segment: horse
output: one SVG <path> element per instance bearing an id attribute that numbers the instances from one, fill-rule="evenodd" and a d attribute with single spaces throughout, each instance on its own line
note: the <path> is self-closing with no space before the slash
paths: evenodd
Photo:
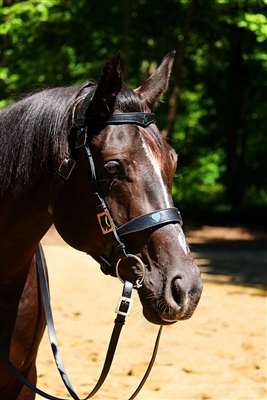
<path id="1" fill-rule="evenodd" d="M 140 86 L 132 91 L 123 81 L 119 53 L 113 56 L 104 66 L 98 84 L 90 82 L 74 86 L 44 89 L 28 95 L 1 111 L 1 155 L 0 190 L 1 212 L 0 248 L 1 326 L 0 343 L 11 361 L 20 373 L 33 384 L 37 382 L 36 363 L 37 352 L 45 327 L 44 308 L 40 293 L 39 281 L 36 270 L 36 251 L 42 238 L 53 224 L 64 241 L 74 248 L 91 255 L 100 265 L 103 272 L 135 284 L 142 305 L 144 318 L 155 325 L 168 325 L 191 317 L 199 301 L 203 289 L 199 270 L 192 257 L 181 226 L 181 216 L 174 206 L 171 194 L 172 181 L 177 165 L 177 155 L 160 133 L 157 127 L 154 110 L 161 95 L 166 91 L 175 53 L 171 52 L 164 58 L 156 71 Z M 32 400 L 36 395 L 14 376 L 1 358 L 0 396 L 2 400 Z"/>

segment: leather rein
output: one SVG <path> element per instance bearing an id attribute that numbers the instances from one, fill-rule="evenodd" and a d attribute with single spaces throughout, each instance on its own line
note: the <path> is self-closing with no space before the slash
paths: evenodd
<path id="1" fill-rule="evenodd" d="M 182 226 L 182 218 L 177 208 L 171 208 L 156 210 L 150 213 L 142 215 L 129 221 L 120 227 L 116 227 L 99 188 L 94 161 L 90 149 L 90 126 L 100 126 L 130 124 L 135 124 L 145 128 L 155 122 L 155 114 L 151 113 L 136 112 L 116 114 L 106 117 L 87 117 L 88 109 L 95 91 L 91 91 L 85 98 L 74 123 L 77 127 L 76 144 L 70 155 L 66 155 L 56 173 L 57 177 L 57 182 L 50 199 L 48 210 L 51 216 L 62 190 L 76 164 L 75 157 L 75 152 L 80 148 L 86 151 L 90 172 L 90 180 L 94 188 L 94 194 L 96 201 L 96 214 L 102 233 L 109 236 L 105 253 L 101 258 L 101 269 L 105 274 L 116 274 L 123 284 L 123 289 L 115 312 L 117 316 L 114 321 L 114 326 L 102 371 L 98 381 L 93 389 L 84 400 L 91 398 L 102 386 L 107 376 L 111 366 L 120 334 L 126 318 L 130 313 L 133 302 L 131 298 L 132 290 L 140 288 L 145 277 L 145 267 L 142 261 L 138 256 L 128 253 L 123 242 L 123 237 L 129 234 L 151 228 L 156 228 L 171 223 L 178 223 Z M 36 262 L 43 301 L 49 337 L 56 365 L 66 388 L 74 400 L 80 400 L 70 382 L 63 364 L 58 347 L 51 308 L 49 292 L 42 251 L 39 245 L 36 251 Z M 141 268 L 142 275 L 134 282 L 124 281 L 119 274 L 119 265 L 121 260 L 132 258 Z M 31 384 L 13 365 L 0 345 L 0 354 L 6 363 L 19 380 L 36 393 L 49 400 L 65 400 L 50 395 Z M 157 336 L 151 360 L 139 386 L 129 400 L 133 400 L 140 391 L 146 381 L 155 361 L 162 329 L 161 325 Z M 112 251 L 116 251 L 118 259 L 114 273 L 110 260 Z"/>

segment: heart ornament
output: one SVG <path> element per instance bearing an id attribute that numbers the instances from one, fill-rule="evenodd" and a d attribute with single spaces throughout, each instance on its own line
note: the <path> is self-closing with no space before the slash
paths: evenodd
<path id="1" fill-rule="evenodd" d="M 161 218 L 161 216 L 159 212 L 152 214 L 151 218 L 156 222 L 159 222 Z"/>

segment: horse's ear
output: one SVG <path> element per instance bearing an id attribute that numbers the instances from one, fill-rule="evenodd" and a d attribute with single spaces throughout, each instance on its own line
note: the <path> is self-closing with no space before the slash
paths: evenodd
<path id="1" fill-rule="evenodd" d="M 176 51 L 173 51 L 166 55 L 158 69 L 139 87 L 135 91 L 142 99 L 146 100 L 148 106 L 151 110 L 155 105 L 160 95 L 164 93 L 167 90 L 169 77 L 174 59 Z"/>
<path id="2" fill-rule="evenodd" d="M 120 66 L 120 53 L 117 53 L 107 62 L 102 70 L 101 76 L 94 95 L 90 105 L 90 115 L 94 116 L 103 115 L 108 115 L 112 114 L 114 107 L 116 97 L 120 90 L 122 85 L 122 74 Z"/>

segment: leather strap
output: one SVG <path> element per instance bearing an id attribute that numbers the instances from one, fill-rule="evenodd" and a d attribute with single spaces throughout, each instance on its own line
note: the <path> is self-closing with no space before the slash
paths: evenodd
<path id="1" fill-rule="evenodd" d="M 44 398 L 51 400 L 67 400 L 67 399 L 56 397 L 49 394 L 41 390 L 35 386 L 30 383 L 14 366 L 9 359 L 6 354 L 2 347 L 0 345 L 0 354 L 7 365 L 14 374 L 22 383 L 28 387 L 34 392 Z M 133 400 L 138 394 L 141 390 L 145 383 L 150 373 L 155 361 L 159 345 L 159 343 L 162 331 L 163 326 L 160 326 L 156 340 L 152 356 L 150 362 L 146 371 L 139 385 L 136 390 L 133 394 L 128 400 Z M 87 396 L 84 400 L 88 400 Z"/>
<path id="2" fill-rule="evenodd" d="M 180 223 L 181 227 L 183 223 L 181 215 L 177 208 L 170 208 L 157 210 L 147 214 L 142 215 L 131 220 L 127 222 L 123 225 L 115 229 L 115 230 L 108 234 L 108 239 L 105 246 L 105 251 L 101 257 L 101 270 L 104 274 L 116 276 L 115 272 L 111 265 L 110 258 L 113 251 L 115 250 L 119 258 L 123 260 L 127 258 L 127 254 L 125 249 L 125 245 L 121 239 L 125 236 L 129 234 L 139 232 L 150 228 L 154 228 L 168 224 Z"/>
<path id="3" fill-rule="evenodd" d="M 48 333 L 52 350 L 56 364 L 62 380 L 65 386 L 74 400 L 79 400 L 79 398 L 75 392 L 70 382 L 61 358 L 56 337 L 49 294 L 49 291 L 44 266 L 44 262 L 41 249 L 39 244 L 36 253 L 36 260 L 42 296 L 44 304 Z M 126 314 L 118 314 L 114 322 L 114 326 L 109 345 L 104 365 L 98 381 L 94 388 L 85 399 L 91 398 L 100 388 L 103 384 L 107 376 L 111 366 L 121 331 L 122 328 L 125 322 Z M 131 297 L 133 285 L 126 280 L 123 288 L 122 297 L 125 299 L 130 299 Z M 127 314 L 127 307 L 130 305 L 125 301 L 121 306 Z"/>
<path id="4" fill-rule="evenodd" d="M 134 218 L 118 228 L 117 227 L 117 232 L 119 237 L 125 236 L 125 235 L 137 232 L 151 228 L 158 227 L 158 226 L 170 223 L 178 223 L 182 225 L 182 219 L 180 213 L 177 208 L 172 208 L 162 209 Z"/>
<path id="5" fill-rule="evenodd" d="M 48 333 L 51 346 L 56 365 L 63 381 L 68 391 L 74 400 L 79 400 L 69 380 L 62 361 L 58 346 L 54 325 L 52 312 L 50 300 L 49 291 L 44 265 L 43 255 L 39 244 L 36 253 L 36 262 L 39 279 L 39 281 L 43 302 L 44 307 L 47 326 Z"/>
<path id="6" fill-rule="evenodd" d="M 158 332 L 154 348 L 151 360 L 147 369 L 139 385 L 136 390 L 133 394 L 128 400 L 133 400 L 138 394 L 142 388 L 146 381 L 150 373 L 155 361 L 159 345 L 159 343 L 163 327 L 162 325 L 161 325 L 158 331 Z"/>
<path id="7" fill-rule="evenodd" d="M 1 345 L 0 347 L 0 352 L 1 356 L 14 375 L 25 385 L 29 388 L 34 392 L 47 399 L 52 400 L 67 400 L 65 399 L 64 399 L 52 396 L 34 386 L 17 370 L 13 364 L 9 359 L 6 353 L 3 349 Z"/>
<path id="8" fill-rule="evenodd" d="M 135 112 L 129 112 L 131 113 L 116 114 L 106 117 L 89 117 L 86 122 L 88 126 L 103 125 L 103 126 L 110 125 L 131 124 L 135 124 L 145 128 L 156 121 L 156 118 L 154 113 Z"/>
<path id="9" fill-rule="evenodd" d="M 77 127 L 81 128 L 89 125 L 94 126 L 98 125 L 100 126 L 126 124 L 135 124 L 144 127 L 148 126 L 156 121 L 155 113 L 134 112 L 118 114 L 114 114 L 109 116 L 93 117 L 87 117 L 87 113 L 89 108 L 90 103 L 92 100 L 96 89 L 92 89 L 83 101 L 83 102 L 76 118 L 75 119 L 75 123 Z"/>
<path id="10" fill-rule="evenodd" d="M 85 123 L 88 109 L 91 101 L 94 95 L 96 89 L 92 89 L 89 93 L 85 98 L 82 103 L 81 107 L 75 120 L 75 122 L 76 126 L 81 127 L 85 126 Z"/>
<path id="11" fill-rule="evenodd" d="M 59 198 L 66 181 L 69 179 L 70 175 L 76 164 L 76 162 L 74 159 L 74 152 L 72 152 L 70 156 L 66 154 L 65 153 L 64 158 L 55 175 L 55 185 L 52 193 L 49 200 L 48 209 L 49 214 L 52 216 L 54 208 Z"/>
<path id="12" fill-rule="evenodd" d="M 64 367 L 60 354 L 57 342 L 53 319 L 48 286 L 44 265 L 44 261 L 42 251 L 39 244 L 36 253 L 36 261 L 40 285 L 44 306 L 48 332 L 51 346 L 55 361 L 62 380 L 69 393 L 74 400 L 80 400 L 80 399 L 75 392 L 70 382 Z M 116 310 L 117 316 L 114 322 L 114 326 L 107 352 L 105 362 L 101 374 L 97 383 L 93 389 L 84 400 L 91 398 L 100 388 L 103 384 L 109 372 L 114 356 L 122 328 L 125 323 L 125 318 L 129 313 L 133 301 L 131 298 L 133 284 L 125 280 L 122 293 Z M 17 370 L 9 359 L 2 347 L 0 345 L 0 354 L 10 369 L 19 380 L 33 391 L 43 397 L 49 400 L 66 400 L 61 398 L 53 396 L 39 389 L 30 382 Z M 129 400 L 133 400 L 141 390 L 149 375 L 155 361 L 162 329 L 162 325 L 159 330 L 150 362 L 141 382 L 136 390 Z"/>

